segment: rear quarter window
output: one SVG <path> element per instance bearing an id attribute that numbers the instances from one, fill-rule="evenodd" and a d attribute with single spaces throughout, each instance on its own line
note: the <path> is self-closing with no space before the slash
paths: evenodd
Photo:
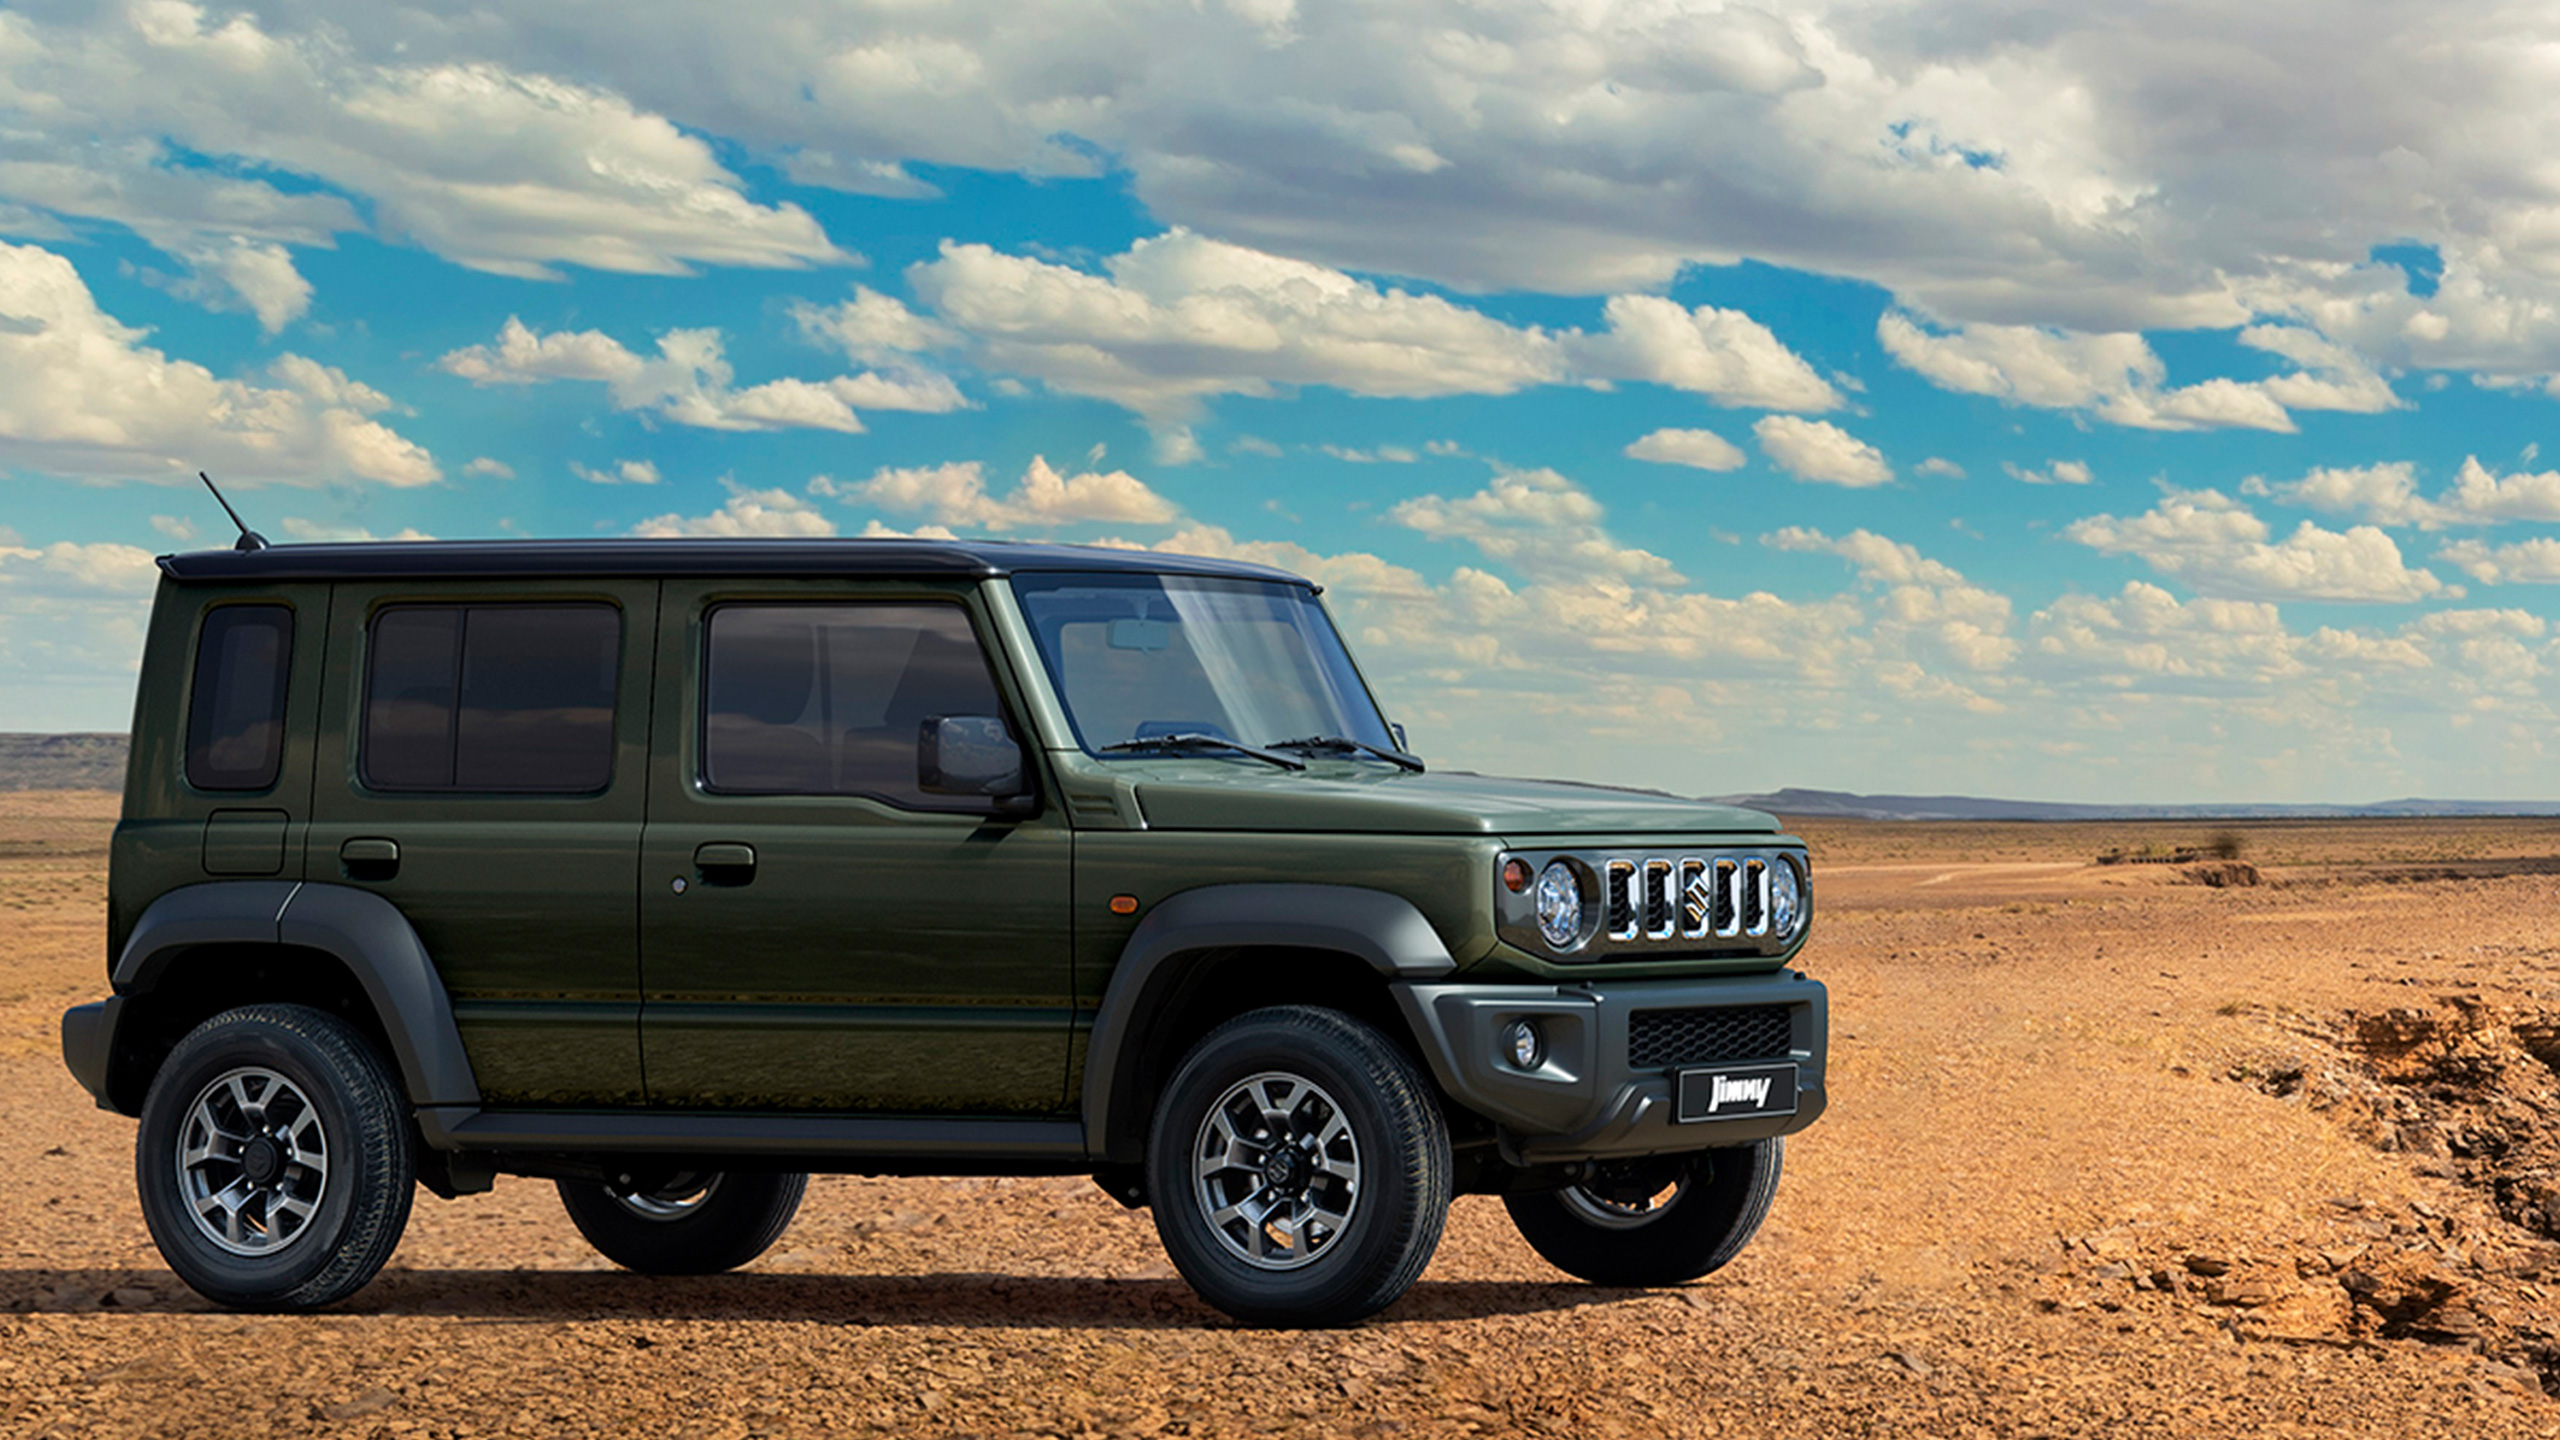
<path id="1" fill-rule="evenodd" d="M 622 646 L 620 613 L 610 604 L 401 605 L 383 608 L 372 621 L 359 770 L 369 788 L 392 791 L 491 791 L 525 793 L 591 793 L 606 788 L 611 779 L 615 703 Z"/>
<path id="2" fill-rule="evenodd" d="M 275 785 L 280 769 L 294 617 L 289 606 L 269 604 L 237 604 L 217 607 L 206 614 L 198 640 L 189 705 L 184 773 L 191 787 L 209 791 L 262 791 Z"/>

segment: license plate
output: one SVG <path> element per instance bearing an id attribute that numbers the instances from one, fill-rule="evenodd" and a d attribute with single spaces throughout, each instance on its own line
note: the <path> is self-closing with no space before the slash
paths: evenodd
<path id="1" fill-rule="evenodd" d="M 1792 1063 L 1693 1070 L 1678 1071 L 1676 1118 L 1682 1122 L 1722 1120 L 1792 1115 L 1796 1112 L 1798 1067 Z"/>

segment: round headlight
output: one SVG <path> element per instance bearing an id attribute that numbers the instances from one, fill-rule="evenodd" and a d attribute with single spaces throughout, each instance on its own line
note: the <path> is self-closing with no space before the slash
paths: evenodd
<path id="1" fill-rule="evenodd" d="M 1542 938 L 1557 951 L 1570 950 L 1581 938 L 1585 902 L 1582 883 L 1572 867 L 1560 860 L 1550 862 L 1539 875 L 1534 897 L 1537 921 Z"/>
<path id="2" fill-rule="evenodd" d="M 1769 874 L 1770 928 L 1773 935 L 1783 938 L 1792 936 L 1802 923 L 1804 916 L 1804 891 L 1801 873 L 1794 862 L 1784 857 L 1772 861 Z"/>

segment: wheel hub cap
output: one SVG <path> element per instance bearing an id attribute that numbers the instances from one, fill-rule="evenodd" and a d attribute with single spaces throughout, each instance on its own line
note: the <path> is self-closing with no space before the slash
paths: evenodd
<path id="1" fill-rule="evenodd" d="M 250 1141 L 242 1150 L 240 1158 L 243 1175 L 253 1187 L 267 1187 L 272 1185 L 283 1165 L 282 1150 L 271 1137 L 260 1136 Z"/>
<path id="2" fill-rule="evenodd" d="M 1194 1192 L 1213 1232 L 1227 1252 L 1259 1269 L 1288 1271 L 1329 1254 L 1352 1223 L 1362 1196 L 1361 1156 L 1347 1118 L 1333 1097 L 1304 1076 L 1262 1071 L 1230 1086 L 1204 1116 L 1194 1149 Z"/>
<path id="3" fill-rule="evenodd" d="M 1295 1192 L 1303 1189 L 1311 1167 L 1302 1152 L 1292 1147 L 1274 1147 L 1264 1158 L 1262 1170 L 1265 1185 L 1272 1190 L 1282 1192 Z"/>

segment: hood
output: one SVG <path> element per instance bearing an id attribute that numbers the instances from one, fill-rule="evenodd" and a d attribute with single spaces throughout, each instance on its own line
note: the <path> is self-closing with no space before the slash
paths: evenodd
<path id="1" fill-rule="evenodd" d="M 1316 761 L 1306 772 L 1287 772 L 1223 760 L 1188 759 L 1129 766 L 1138 800 L 1150 828 L 1486 835 L 1776 832 L 1778 823 L 1767 813 L 1660 793 L 1564 782 L 1499 778 L 1460 772 L 1411 773 L 1369 763 Z"/>

